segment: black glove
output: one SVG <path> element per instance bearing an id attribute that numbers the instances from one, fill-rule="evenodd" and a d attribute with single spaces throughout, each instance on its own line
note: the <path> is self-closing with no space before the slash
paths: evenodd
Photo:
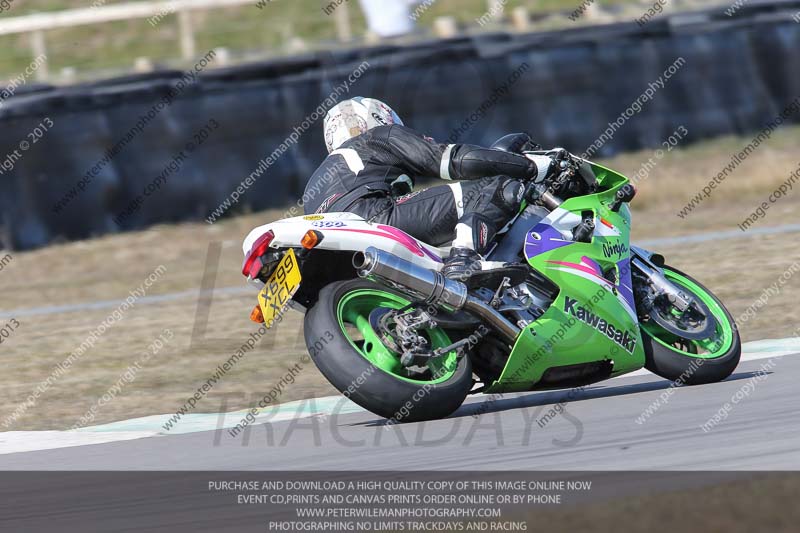
<path id="1" fill-rule="evenodd" d="M 506 135 L 497 140 L 491 147 L 491 148 L 513 153 L 522 154 L 523 152 L 540 150 L 541 146 L 534 142 L 532 140 L 529 134 L 525 132 L 520 133 L 515 133 Z"/>

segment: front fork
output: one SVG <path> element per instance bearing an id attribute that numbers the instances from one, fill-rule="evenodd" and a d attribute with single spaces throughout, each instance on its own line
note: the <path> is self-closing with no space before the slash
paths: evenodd
<path id="1" fill-rule="evenodd" d="M 707 338 L 715 329 L 715 321 L 709 309 L 704 303 L 669 280 L 663 273 L 663 257 L 638 247 L 632 246 L 631 268 L 633 269 L 632 280 L 642 279 L 648 286 L 642 290 L 634 286 L 634 293 L 640 320 L 647 316 L 647 320 L 652 321 L 667 331 L 679 337 L 698 340 Z M 663 304 L 658 301 L 665 301 L 668 306 L 678 312 L 677 316 L 663 314 L 659 308 Z"/>
<path id="2" fill-rule="evenodd" d="M 645 277 L 658 296 L 664 296 L 671 305 L 677 309 L 680 313 L 684 313 L 695 301 L 693 297 L 687 294 L 665 277 L 662 270 L 663 262 L 663 257 L 654 253 L 639 247 L 631 246 L 632 255 L 631 262 L 632 269 L 637 273 Z"/>

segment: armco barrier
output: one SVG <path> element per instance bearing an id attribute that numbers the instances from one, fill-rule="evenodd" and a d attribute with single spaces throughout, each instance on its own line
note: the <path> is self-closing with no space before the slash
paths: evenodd
<path id="1" fill-rule="evenodd" d="M 167 221 L 202 220 L 212 213 L 264 159 L 364 60 L 370 65 L 348 94 L 377 96 L 391 103 L 410 125 L 438 139 L 487 144 L 509 131 L 528 130 L 543 146 L 561 145 L 581 154 L 679 57 L 685 61 L 674 76 L 593 155 L 597 157 L 658 144 L 681 124 L 689 130 L 691 140 L 756 130 L 800 94 L 800 25 L 792 21 L 800 2 L 753 2 L 729 18 L 721 10 L 659 18 L 641 28 L 633 22 L 525 35 L 503 33 L 426 42 L 407 47 L 388 46 L 311 55 L 204 72 L 109 161 L 99 166 L 91 180 L 62 209 L 53 209 L 169 90 L 182 73 L 169 71 L 67 87 L 22 87 L 0 106 L 0 237 L 8 248 L 32 248 L 59 239 L 75 239 Z M 301 194 L 305 181 L 325 154 L 319 120 L 250 187 L 231 211 L 252 210 L 285 205 Z M 118 224 L 113 220 L 167 167 L 211 118 L 220 126 L 170 174 L 165 184 Z M 17 159 L 12 154 L 46 117 L 54 126 Z"/>

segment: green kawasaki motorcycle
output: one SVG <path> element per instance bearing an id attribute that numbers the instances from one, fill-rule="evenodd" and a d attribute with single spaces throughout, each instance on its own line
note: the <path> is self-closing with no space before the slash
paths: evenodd
<path id="1" fill-rule="evenodd" d="M 448 250 L 423 243 L 396 228 L 368 222 L 352 213 L 331 213 L 288 218 L 254 229 L 245 240 L 243 274 L 263 287 L 252 319 L 272 327 L 290 306 L 305 312 L 305 338 L 310 355 L 323 375 L 342 393 L 372 413 L 403 423 L 444 417 L 455 411 L 469 394 L 490 394 L 583 386 L 644 368 L 664 378 L 690 384 L 712 383 L 729 377 L 739 362 L 742 344 L 733 319 L 718 298 L 692 277 L 665 264 L 662 256 L 630 245 L 630 203 L 636 190 L 623 175 L 559 150 L 545 154 L 558 160 L 559 175 L 529 186 L 522 210 L 498 236 L 483 268 L 463 282 L 445 278 L 440 271 Z M 543 156 L 545 152 L 528 152 L 527 156 Z"/>

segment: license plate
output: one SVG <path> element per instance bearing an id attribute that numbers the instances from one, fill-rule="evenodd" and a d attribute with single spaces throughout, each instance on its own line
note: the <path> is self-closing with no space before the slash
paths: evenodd
<path id="1" fill-rule="evenodd" d="M 264 318 L 264 322 L 268 329 L 272 327 L 282 314 L 289 301 L 298 289 L 301 281 L 301 276 L 294 251 L 290 250 L 283 256 L 258 297 L 259 302 Z"/>

